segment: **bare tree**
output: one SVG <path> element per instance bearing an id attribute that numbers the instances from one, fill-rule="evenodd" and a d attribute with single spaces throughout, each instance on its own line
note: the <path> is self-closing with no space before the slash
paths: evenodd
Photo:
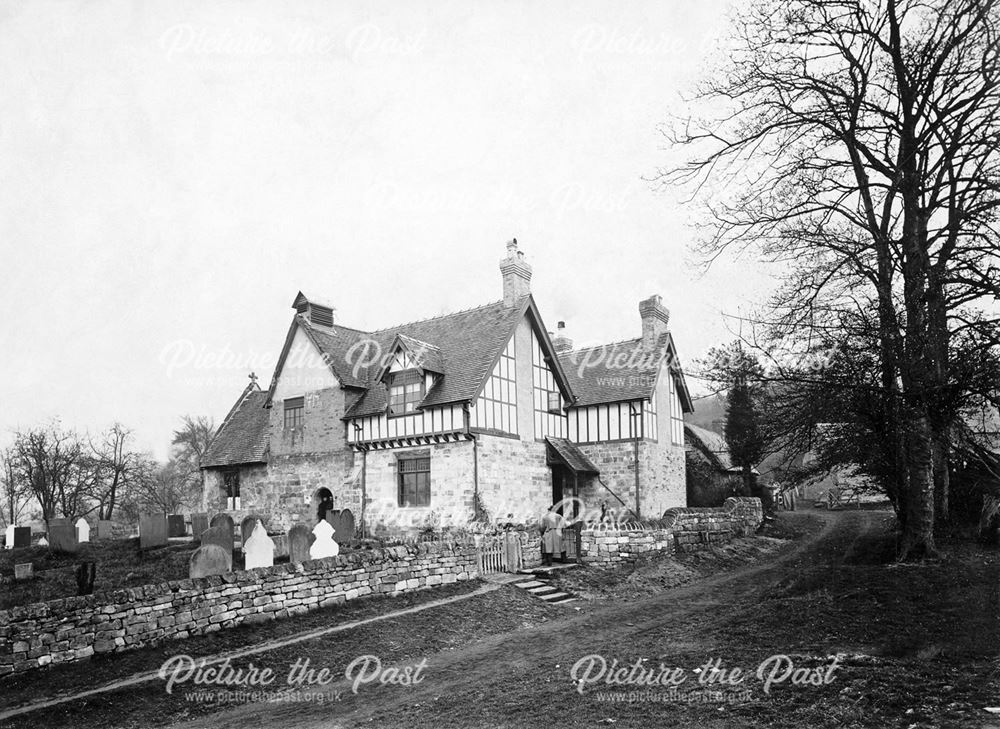
<path id="1" fill-rule="evenodd" d="M 181 475 L 189 481 L 200 481 L 200 463 L 215 433 L 215 427 L 212 419 L 206 416 L 194 416 L 186 415 L 182 419 L 182 426 L 174 431 L 172 443 L 174 447 L 174 457 Z"/>
<path id="2" fill-rule="evenodd" d="M 26 487 L 20 476 L 16 467 L 16 456 L 10 448 L 0 450 L 0 489 L 2 489 L 2 514 L 0 514 L 0 524 L 8 525 L 17 524 L 28 505 L 29 495 Z"/>
<path id="3" fill-rule="evenodd" d="M 139 452 L 132 449 L 134 438 L 132 431 L 117 422 L 103 433 L 98 441 L 89 443 L 89 457 L 96 472 L 91 495 L 95 501 L 100 519 L 111 519 L 120 500 L 128 495 L 128 492 L 147 479 L 149 470 L 146 458 Z"/>
<path id="4" fill-rule="evenodd" d="M 75 433 L 64 430 L 55 422 L 50 425 L 17 432 L 12 449 L 14 474 L 24 487 L 37 501 L 41 509 L 43 520 L 50 521 L 59 511 L 64 516 L 72 519 L 82 514 L 86 508 L 86 497 L 92 485 L 93 473 L 89 469 L 81 468 L 82 447 Z"/>
<path id="5" fill-rule="evenodd" d="M 813 331 L 817 318 L 827 323 L 861 309 L 876 322 L 879 396 L 886 430 L 882 434 L 893 457 L 902 529 L 899 559 L 934 554 L 935 485 L 946 490 L 947 433 L 951 422 L 937 400 L 949 381 L 950 337 L 957 332 L 981 333 L 986 343 L 996 319 L 966 316 L 1000 291 L 1000 272 L 995 265 L 1000 154 L 996 142 L 1000 128 L 1000 75 L 997 14 L 995 0 L 762 0 L 745 9 L 735 27 L 731 63 L 704 85 L 700 99 L 725 107 L 721 117 L 683 125 L 668 132 L 674 142 L 699 148 L 687 165 L 663 173 L 664 182 L 690 184 L 707 203 L 711 226 L 701 251 L 709 261 L 727 251 L 751 247 L 787 271 L 787 283 L 773 303 L 781 333 Z"/>

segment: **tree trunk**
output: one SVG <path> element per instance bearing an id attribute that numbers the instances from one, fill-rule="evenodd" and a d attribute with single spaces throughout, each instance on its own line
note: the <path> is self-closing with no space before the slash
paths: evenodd
<path id="1" fill-rule="evenodd" d="M 906 502 L 906 517 L 897 552 L 897 559 L 901 561 L 927 558 L 938 556 L 934 541 L 934 496 L 932 470 L 932 440 L 929 419 L 924 414 L 918 414 L 911 420 L 907 451 L 909 487 Z"/>

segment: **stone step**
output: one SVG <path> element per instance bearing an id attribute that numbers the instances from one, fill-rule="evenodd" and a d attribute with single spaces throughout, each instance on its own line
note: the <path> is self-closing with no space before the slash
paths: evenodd
<path id="1" fill-rule="evenodd" d="M 554 587 L 546 585 L 544 586 L 536 587 L 528 589 L 528 592 L 535 595 L 540 595 L 558 591 Z"/>
<path id="2" fill-rule="evenodd" d="M 515 583 L 515 586 L 522 589 L 527 589 L 542 586 L 545 584 L 535 580 L 525 582 Z"/>
<path id="3" fill-rule="evenodd" d="M 568 593 L 556 591 L 550 594 L 537 595 L 542 599 L 548 602 L 557 601 L 561 598 L 569 597 Z"/>

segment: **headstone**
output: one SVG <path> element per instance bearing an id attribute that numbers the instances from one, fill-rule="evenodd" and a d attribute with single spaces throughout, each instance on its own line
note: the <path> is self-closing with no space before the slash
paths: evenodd
<path id="1" fill-rule="evenodd" d="M 21 581 L 33 578 L 33 564 L 29 562 L 27 563 L 14 564 L 14 568 L 15 580 Z"/>
<path id="2" fill-rule="evenodd" d="M 192 534 L 195 539 L 199 538 L 202 533 L 210 527 L 208 513 L 195 513 L 191 515 Z"/>
<path id="3" fill-rule="evenodd" d="M 317 559 L 339 555 L 339 545 L 334 539 L 334 528 L 325 520 L 321 520 L 312 530 L 315 540 L 310 547 L 309 554 L 311 559 Z"/>
<path id="4" fill-rule="evenodd" d="M 88 543 L 90 540 L 90 527 L 87 521 L 81 517 L 76 523 L 75 525 L 78 543 Z"/>
<path id="5" fill-rule="evenodd" d="M 274 541 L 268 536 L 261 520 L 257 520 L 256 524 L 252 532 L 243 545 L 243 549 L 245 561 L 244 565 L 245 569 L 274 566 Z"/>
<path id="6" fill-rule="evenodd" d="M 158 514 L 141 516 L 139 525 L 140 547 L 144 549 L 152 547 L 163 546 L 167 544 L 167 521 L 165 516 Z"/>
<path id="7" fill-rule="evenodd" d="M 76 571 L 76 579 L 78 587 L 77 595 L 81 596 L 93 594 L 94 583 L 96 576 L 96 563 L 92 561 L 87 561 L 78 564 Z"/>
<path id="8" fill-rule="evenodd" d="M 41 547 L 45 547 L 49 546 L 49 542 L 46 536 L 42 536 L 39 540 L 37 544 L 37 546 Z"/>
<path id="9" fill-rule="evenodd" d="M 29 548 L 31 545 L 31 527 L 14 527 L 13 544 L 13 548 L 18 549 Z"/>
<path id="10" fill-rule="evenodd" d="M 200 536 L 200 542 L 202 547 L 209 545 L 215 545 L 226 551 L 230 554 L 230 565 L 234 544 L 233 531 L 224 523 L 211 527 L 203 532 Z"/>
<path id="11" fill-rule="evenodd" d="M 14 531 L 16 527 L 13 525 L 7 525 L 5 532 L 5 538 L 4 545 L 6 549 L 14 549 Z"/>
<path id="12" fill-rule="evenodd" d="M 189 577 L 193 578 L 224 574 L 232 570 L 232 550 L 228 551 L 216 544 L 203 544 L 192 553 L 189 562 Z M 208 531 L 218 527 L 212 527 Z"/>
<path id="13" fill-rule="evenodd" d="M 186 536 L 186 529 L 184 517 L 183 515 L 170 515 L 167 517 L 168 525 L 168 537 L 173 538 L 183 537 Z"/>
<path id="14" fill-rule="evenodd" d="M 355 521 L 352 512 L 347 508 L 336 513 L 332 518 L 328 519 L 335 530 L 335 538 L 338 544 L 344 544 L 349 542 L 353 539 L 355 532 Z"/>
<path id="15" fill-rule="evenodd" d="M 114 522 L 110 520 L 98 520 L 96 536 L 97 540 L 112 539 L 113 537 L 114 530 L 113 526 Z"/>
<path id="16" fill-rule="evenodd" d="M 78 549 L 78 542 L 77 538 L 76 527 L 67 520 L 58 520 L 65 523 L 58 523 L 54 520 L 49 524 L 48 537 L 48 541 L 50 549 L 55 552 L 77 553 Z"/>
<path id="17" fill-rule="evenodd" d="M 260 519 L 259 517 L 250 515 L 246 517 L 241 521 L 240 530 L 241 543 L 245 544 L 254 530 L 257 523 Z"/>
<path id="18" fill-rule="evenodd" d="M 209 528 L 221 525 L 226 525 L 228 528 L 231 535 L 234 531 L 235 527 L 235 523 L 231 516 L 225 513 L 216 514 L 210 521 Z"/>
<path id="19" fill-rule="evenodd" d="M 292 563 L 300 563 L 310 559 L 310 543 L 314 538 L 311 532 L 307 526 L 303 524 L 295 524 L 288 532 L 288 539 L 289 561 Z"/>

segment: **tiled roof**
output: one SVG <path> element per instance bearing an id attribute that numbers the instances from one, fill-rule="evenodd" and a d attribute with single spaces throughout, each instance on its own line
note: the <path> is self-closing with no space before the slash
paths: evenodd
<path id="1" fill-rule="evenodd" d="M 349 387 L 365 387 L 367 383 L 368 366 L 356 367 L 354 363 L 360 359 L 364 365 L 364 354 L 360 342 L 370 336 L 365 332 L 337 325 L 330 327 L 319 327 L 310 323 L 306 317 L 297 314 L 296 320 L 302 327 L 314 342 L 342 385 Z M 352 351 L 355 345 L 359 346 Z"/>
<path id="2" fill-rule="evenodd" d="M 688 444 L 702 453 L 709 459 L 716 468 L 723 471 L 740 470 L 733 466 L 728 446 L 725 437 L 719 433 L 685 422 L 684 427 L 685 436 Z"/>
<path id="3" fill-rule="evenodd" d="M 654 349 L 645 349 L 640 338 L 559 353 L 559 359 L 577 399 L 573 406 L 585 406 L 652 398 L 661 368 L 668 353 L 673 351 L 673 343 L 669 333 L 663 333 Z M 693 408 L 682 373 L 677 369 L 673 373 L 684 410 L 690 412 Z"/>
<path id="4" fill-rule="evenodd" d="M 418 340 L 402 334 L 396 336 L 407 352 L 417 363 L 422 369 L 437 373 L 445 373 L 444 359 L 439 347 L 429 343 Z"/>
<path id="5" fill-rule="evenodd" d="M 501 301 L 443 316 L 410 323 L 364 335 L 377 344 L 372 350 L 383 355 L 388 354 L 397 335 L 429 345 L 438 352 L 440 359 L 437 365 L 448 369 L 422 401 L 421 408 L 470 400 L 475 397 L 521 317 L 527 303 L 527 297 L 513 307 L 506 306 Z M 375 381 L 384 364 L 380 357 L 367 370 L 366 382 L 368 389 L 347 412 L 347 416 L 356 417 L 384 412 L 387 405 L 387 389 Z"/>
<path id="6" fill-rule="evenodd" d="M 547 442 L 561 461 L 569 468 L 577 473 L 586 474 L 598 474 L 599 470 L 577 446 L 567 439 L 551 437 L 546 437 Z"/>
<path id="7" fill-rule="evenodd" d="M 221 467 L 266 462 L 268 441 L 268 411 L 264 406 L 267 400 L 268 393 L 260 390 L 254 386 L 250 386 L 244 391 L 219 428 L 201 460 L 201 468 Z"/>

